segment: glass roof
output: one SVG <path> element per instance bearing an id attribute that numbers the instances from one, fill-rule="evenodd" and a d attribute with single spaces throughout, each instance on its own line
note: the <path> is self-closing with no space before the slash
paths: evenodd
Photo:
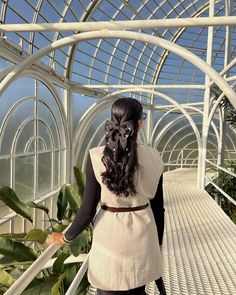
<path id="1" fill-rule="evenodd" d="M 131 40 L 109 39 L 97 39 L 79 43 L 74 46 L 66 46 L 53 52 L 48 56 L 43 57 L 41 61 L 47 65 L 60 76 L 66 77 L 72 82 L 84 85 L 115 84 L 170 84 L 199 85 L 204 84 L 205 78 L 204 74 L 194 66 L 180 57 L 151 44 Z M 209 15 L 209 1 L 203 0 L 186 0 L 182 1 L 172 0 L 159 1 L 155 0 L 96 0 L 92 1 L 86 0 L 1 0 L 1 23 L 8 23 L 85 22 L 92 21 L 133 20 L 175 18 L 202 17 Z M 206 60 L 207 36 L 207 27 L 190 27 L 188 28 L 163 28 L 139 30 L 144 33 L 162 37 L 183 46 L 202 58 Z M 33 53 L 54 41 L 70 35 L 76 32 L 38 32 L 34 33 L 26 32 L 22 33 L 6 33 L 7 38 L 23 48 L 29 55 Z M 212 65 L 218 72 L 224 68 L 225 42 L 225 27 L 214 27 L 213 50 L 213 56 Z M 193 89 L 181 90 L 173 89 L 162 91 L 180 103 L 202 101 L 204 91 Z M 215 0 L 215 16 L 225 15 L 225 1 Z M 236 57 L 236 41 L 235 26 L 232 30 L 232 44 L 230 60 Z M 233 1 L 233 16 L 236 11 L 236 1 Z M 235 68 L 230 71 L 230 75 L 236 75 Z M 143 96 L 150 97 L 150 93 Z"/>

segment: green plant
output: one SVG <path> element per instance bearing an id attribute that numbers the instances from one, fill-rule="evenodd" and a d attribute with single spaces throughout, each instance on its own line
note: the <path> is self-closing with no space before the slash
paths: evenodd
<path id="1" fill-rule="evenodd" d="M 236 200 L 236 178 L 221 170 L 217 169 L 215 177 L 213 178 L 213 182 L 215 183 L 225 192 L 231 197 L 235 200 Z M 236 206 L 216 189 L 213 185 L 209 185 L 207 189 L 208 193 L 214 198 L 218 197 L 219 195 L 222 199 L 221 204 L 221 206 L 224 211 L 232 220 L 236 225 Z M 236 173 L 236 161 L 226 161 L 229 163 L 226 163 L 225 168 L 235 173 Z"/>
<path id="2" fill-rule="evenodd" d="M 224 96 L 220 102 L 219 105 L 225 112 L 225 119 L 231 128 L 236 129 L 236 110 L 226 96 Z M 220 95 L 222 94 L 222 90 L 216 85 L 214 84 L 211 88 L 211 93 L 213 102 L 217 100 Z"/>
<path id="3" fill-rule="evenodd" d="M 0 253 L 2 257 L 0 260 L 0 294 L 4 294 L 6 291 L 24 271 L 45 249 L 45 241 L 48 234 L 54 231 L 61 232 L 66 228 L 73 219 L 80 207 L 84 190 L 85 175 L 76 167 L 73 168 L 77 186 L 73 187 L 65 183 L 61 188 L 57 198 L 57 219 L 54 219 L 49 216 L 49 209 L 45 206 L 37 204 L 33 202 L 24 202 L 19 199 L 13 189 L 7 186 L 0 187 L 0 201 L 4 202 L 8 207 L 33 224 L 33 220 L 30 208 L 37 210 L 43 210 L 47 216 L 47 221 L 51 225 L 48 229 L 44 231 L 35 227 L 26 233 L 20 233 L 14 234 L 10 233 L 0 235 Z M 44 270 L 36 277 L 22 294 L 24 295 L 35 294 L 65 294 L 65 293 L 82 263 L 75 263 L 64 265 L 64 261 L 71 255 L 77 256 L 81 253 L 88 253 L 91 247 L 92 237 L 92 227 L 90 224 L 75 240 L 68 245 L 64 245 L 54 254 L 55 261 L 52 268 Z M 87 276 L 84 277 L 76 293 L 81 295 L 86 294 L 89 286 Z"/>

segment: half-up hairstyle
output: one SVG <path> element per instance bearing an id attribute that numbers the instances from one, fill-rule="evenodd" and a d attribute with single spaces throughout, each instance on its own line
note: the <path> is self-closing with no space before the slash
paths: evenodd
<path id="1" fill-rule="evenodd" d="M 106 168 L 105 172 L 101 173 L 102 181 L 107 187 L 107 188 L 118 196 L 124 195 L 125 197 L 136 194 L 136 190 L 134 184 L 134 173 L 138 167 L 137 142 L 136 142 L 138 134 L 138 120 L 142 118 L 142 112 L 143 110 L 142 105 L 138 100 L 131 98 L 118 98 L 113 104 L 111 110 L 111 119 L 106 121 L 105 126 L 105 142 L 106 144 L 103 152 L 102 161 Z"/>

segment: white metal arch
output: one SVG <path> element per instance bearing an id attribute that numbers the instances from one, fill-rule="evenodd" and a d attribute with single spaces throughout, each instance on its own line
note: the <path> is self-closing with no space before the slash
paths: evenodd
<path id="1" fill-rule="evenodd" d="M 14 136 L 12 145 L 11 154 L 15 154 L 16 149 L 18 140 L 19 140 L 20 136 L 24 129 L 30 122 L 34 122 L 34 120 L 35 118 L 31 116 L 32 117 L 29 117 L 21 123 L 16 132 L 15 136 Z M 49 136 L 51 144 L 51 148 L 54 149 L 55 149 L 55 142 L 54 137 L 50 128 L 48 124 L 41 119 L 39 117 L 37 120 L 41 122 L 47 129 L 47 132 L 48 130 L 50 136 Z"/>
<path id="2" fill-rule="evenodd" d="M 108 94 L 105 98 L 107 99 L 118 95 L 121 94 L 129 92 L 143 92 L 153 94 L 159 96 L 165 100 L 169 101 L 170 102 L 178 108 L 185 116 L 188 120 L 194 131 L 196 136 L 199 141 L 199 145 L 200 143 L 200 135 L 198 130 L 196 127 L 194 122 L 190 116 L 180 104 L 170 97 L 164 94 L 150 89 L 135 88 L 131 88 L 129 89 L 121 90 L 111 93 L 113 94 Z M 153 108 L 155 109 L 155 104 Z"/>
<path id="3" fill-rule="evenodd" d="M 160 118 L 157 122 L 153 130 L 151 138 L 151 143 L 153 143 L 153 138 L 155 134 L 156 130 L 157 129 L 159 124 L 160 124 L 162 119 L 166 116 L 171 113 L 177 109 L 179 108 L 174 107 L 176 108 L 171 109 L 160 117 Z M 215 132 L 218 142 L 219 142 L 219 133 L 213 121 L 210 122 L 210 123 L 212 126 Z M 183 106 L 183 108 L 188 109 L 192 109 L 198 112 L 203 115 L 203 111 L 202 111 L 195 107 L 187 106 L 188 107 Z M 181 118 L 185 117 L 186 116 L 181 116 Z M 198 115 L 199 117 L 199 114 L 195 114 L 193 115 Z"/>
<path id="4" fill-rule="evenodd" d="M 4 131 L 7 125 L 7 123 L 13 112 L 20 106 L 21 106 L 21 103 L 23 103 L 27 100 L 36 98 L 35 97 L 29 96 L 26 97 L 24 97 L 14 103 L 9 110 L 5 116 L 1 126 L 0 127 L 0 134 L 4 134 Z M 57 136 L 59 140 L 59 144 L 61 145 L 62 143 L 61 136 L 61 132 L 60 134 L 59 129 L 56 118 L 50 108 L 41 98 L 37 97 L 39 103 L 40 101 L 49 111 L 53 119 L 53 121 L 55 125 L 57 133 Z M 1 147 L 3 136 L 0 136 L 0 147 Z"/>
<path id="5" fill-rule="evenodd" d="M 99 31 L 87 32 L 73 35 L 69 37 L 66 37 L 56 41 L 45 47 L 36 52 L 14 68 L 14 70 L 6 76 L 0 84 L 0 92 L 2 92 L 17 75 L 25 69 L 29 67 L 34 62 L 45 55 L 58 48 L 78 42 L 86 40 L 92 39 L 103 38 L 101 39 L 110 38 L 130 39 L 143 42 L 147 42 L 159 46 L 176 54 L 179 55 L 193 64 L 211 78 L 221 89 L 229 99 L 234 107 L 236 108 L 236 95 L 227 82 L 211 67 L 203 60 L 183 47 L 162 38 L 141 33 L 122 31 L 105 30 L 103 31 Z"/>
<path id="6" fill-rule="evenodd" d="M 30 66 L 34 62 L 45 55 L 56 49 L 64 46 L 73 44 L 76 42 L 92 39 L 103 38 L 101 39 L 110 38 L 130 39 L 143 42 L 147 42 L 159 46 L 176 54 L 182 57 L 187 60 L 201 70 L 213 80 L 225 94 L 231 102 L 236 109 L 236 94 L 227 82 L 210 66 L 204 61 L 200 58 L 183 47 L 171 42 L 155 36 L 151 36 L 146 34 L 133 32 L 123 31 L 103 30 L 105 31 L 101 31 L 87 32 L 73 35 L 69 37 L 66 37 L 56 41 L 49 45 L 41 49 L 16 66 L 13 71 L 6 76 L 0 83 L 0 92 L 4 91 L 4 90 L 22 71 Z M 200 186 L 200 176 L 201 172 L 198 168 L 198 177 L 199 181 L 198 183 Z M 200 153 L 200 158 L 202 158 L 202 150 L 200 147 L 199 155 Z"/>
<path id="7" fill-rule="evenodd" d="M 168 162 L 171 162 L 171 159 L 173 152 L 177 151 L 175 149 L 178 145 L 179 144 L 180 144 L 182 140 L 192 135 L 194 135 L 189 133 L 187 134 L 178 140 L 173 147 L 169 155 Z M 209 141 L 208 142 L 211 143 L 215 148 L 217 152 L 217 147 L 213 142 Z M 193 141 L 189 143 L 186 145 L 184 146 L 187 146 L 191 144 L 196 142 L 196 140 L 193 140 Z M 186 128 L 186 127 L 185 125 L 182 129 Z M 180 131 L 179 129 L 178 131 Z"/>
<path id="8" fill-rule="evenodd" d="M 162 151 L 164 154 L 166 151 L 166 147 L 167 147 L 169 143 L 175 135 L 177 133 L 182 131 L 184 129 L 190 126 L 188 126 L 187 124 L 187 126 L 183 126 L 179 129 L 176 132 L 176 133 L 172 134 L 168 139 L 166 142 Z M 156 141 L 154 144 L 155 147 L 157 147 L 159 143 L 159 142 Z M 175 146 L 174 146 L 171 151 L 170 153 L 172 156 L 172 154 L 174 150 Z M 189 133 L 186 135 L 191 135 L 189 134 L 193 135 L 193 133 Z M 173 126 L 169 126 L 169 128 L 168 129 L 172 127 Z M 174 123 L 176 122 L 171 121 Z M 182 140 L 182 138 L 179 139 Z"/>
<path id="9" fill-rule="evenodd" d="M 190 152 L 186 157 L 185 162 L 186 164 L 186 160 L 187 161 L 189 156 L 194 152 L 196 152 L 196 150 L 192 150 L 194 151 L 190 151 Z M 208 152 L 211 156 L 214 161 L 215 159 L 213 153 L 212 154 L 211 150 L 207 150 L 207 154 Z M 194 163 L 197 159 L 196 157 L 194 160 Z M 188 145 L 191 144 L 190 142 Z"/>

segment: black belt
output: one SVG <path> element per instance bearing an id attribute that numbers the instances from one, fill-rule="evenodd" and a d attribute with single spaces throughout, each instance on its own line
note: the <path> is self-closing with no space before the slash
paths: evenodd
<path id="1" fill-rule="evenodd" d="M 123 212 L 134 211 L 141 210 L 147 207 L 148 206 L 148 202 L 147 204 L 141 206 L 133 207 L 110 207 L 106 205 L 101 205 L 101 208 L 108 211 L 113 212 Z"/>

